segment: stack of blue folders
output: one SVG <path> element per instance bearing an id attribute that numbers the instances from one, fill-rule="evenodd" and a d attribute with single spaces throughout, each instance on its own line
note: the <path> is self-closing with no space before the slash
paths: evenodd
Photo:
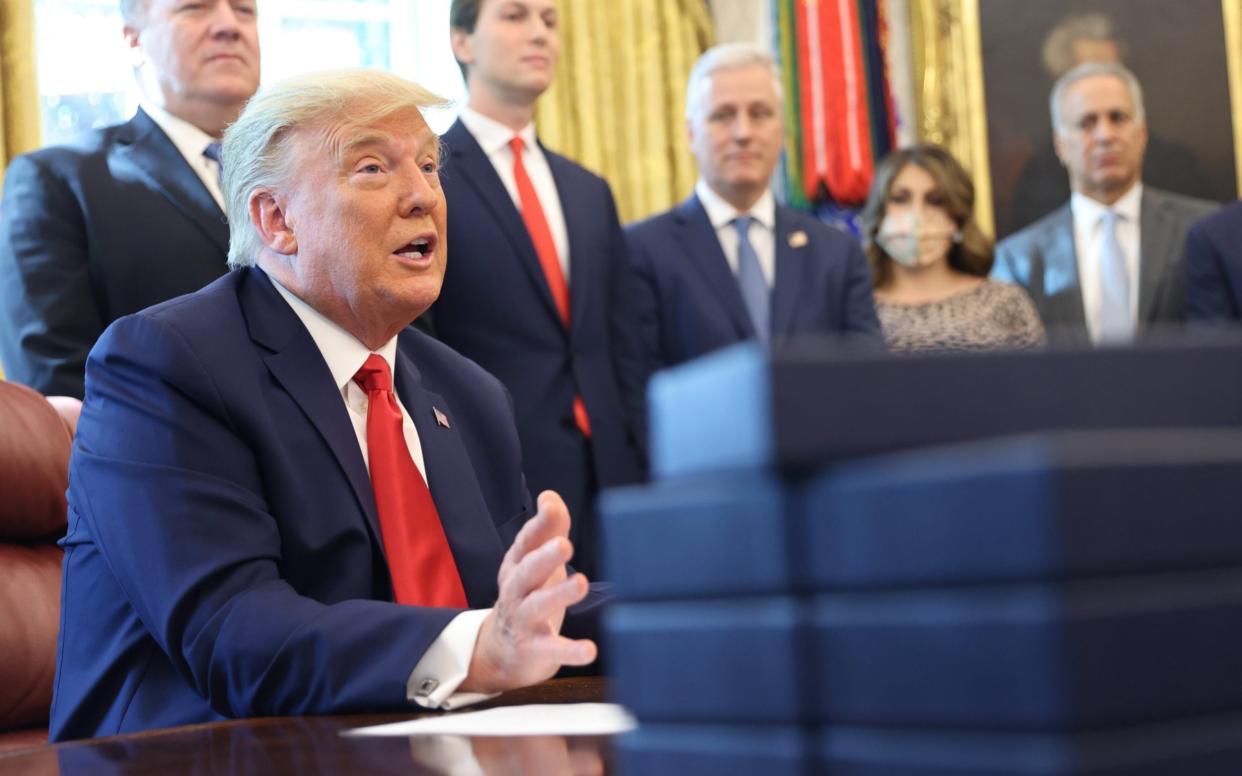
<path id="1" fill-rule="evenodd" d="M 606 568 L 620 599 L 605 620 L 614 696 L 638 716 L 641 728 L 620 741 L 622 772 L 639 774 L 1093 774 L 1242 773 L 1242 345 L 1217 343 L 1114 350 L 926 357 L 830 356 L 812 343 L 766 359 L 751 347 L 725 352 L 659 376 L 651 390 L 653 484 L 607 492 L 601 500 Z"/>

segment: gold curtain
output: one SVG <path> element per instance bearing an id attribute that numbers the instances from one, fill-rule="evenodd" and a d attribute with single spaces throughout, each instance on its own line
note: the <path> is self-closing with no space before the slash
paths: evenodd
<path id="1" fill-rule="evenodd" d="M 696 58 L 714 42 L 712 22 L 705 0 L 563 0 L 559 3 L 562 56 L 554 83 L 538 104 L 537 123 L 541 139 L 547 146 L 606 178 L 613 188 L 622 222 L 630 222 L 668 208 L 691 192 L 697 173 L 687 143 L 684 122 L 684 91 L 689 70 Z"/>
<path id="2" fill-rule="evenodd" d="M 4 179 L 2 171 L 14 156 L 38 147 L 40 140 L 38 91 L 35 69 L 33 0 L 0 0 L 0 155 L 0 180 Z"/>
<path id="3" fill-rule="evenodd" d="M 976 221 L 984 232 L 990 235 L 995 232 L 988 148 L 979 26 L 979 0 L 912 0 L 910 7 L 915 89 L 919 139 L 943 145 L 960 160 L 973 179 L 976 193 L 975 210 Z"/>
<path id="4" fill-rule="evenodd" d="M 10 159 L 19 154 L 37 147 L 40 141 L 37 83 L 35 71 L 33 0 L 0 0 L 0 182 Z M 5 379 L 0 368 L 0 380 Z"/>

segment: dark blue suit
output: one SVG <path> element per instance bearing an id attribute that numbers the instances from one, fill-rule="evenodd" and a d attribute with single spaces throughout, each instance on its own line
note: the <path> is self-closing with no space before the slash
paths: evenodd
<path id="1" fill-rule="evenodd" d="M 628 436 L 607 337 L 609 285 L 623 257 L 623 239 L 608 183 L 566 159 L 544 149 L 560 197 L 570 245 L 570 329 L 563 326 L 523 220 L 489 159 L 460 120 L 443 137 L 447 155 L 441 178 L 447 204 L 449 256 L 442 293 L 430 312 L 431 330 L 441 340 L 499 378 L 512 394 L 528 484 L 534 494 L 549 488 L 561 493 L 573 518 L 574 565 L 591 577 L 594 572 L 593 499 L 598 488 L 636 481 L 640 476 L 636 450 Z M 573 396 L 581 395 L 591 422 L 592 437 L 586 440 L 573 423 Z"/>
<path id="2" fill-rule="evenodd" d="M 200 291 L 115 322 L 101 338 L 87 364 L 88 387 L 71 463 L 61 631 L 51 727 L 53 741 L 232 717 L 407 709 L 406 680 L 423 653 L 457 611 L 394 605 L 367 468 L 339 390 L 311 336 L 262 272 L 241 269 Z M 396 387 L 420 434 L 430 486 L 472 608 L 490 606 L 497 597 L 496 576 L 504 550 L 534 510 L 524 482 L 509 401 L 502 386 L 483 370 L 422 333 L 408 328 L 399 335 Z M 434 408 L 448 416 L 450 428 L 437 424 Z"/>
<path id="3" fill-rule="evenodd" d="M 1242 321 L 1242 202 L 1234 202 L 1193 225 L 1188 231 L 1185 244 L 1186 317 L 1193 322 L 1226 323 L 1237 324 Z"/>
<path id="4" fill-rule="evenodd" d="M 108 324 L 117 318 L 202 287 L 226 272 L 228 228 L 222 211 L 177 149 L 150 117 L 140 109 L 130 121 L 87 134 L 74 144 L 43 149 L 14 159 L 5 174 L 4 197 L 0 210 L 0 360 L 9 379 L 29 385 L 45 393 L 82 397 L 84 366 L 88 352 Z"/>
<path id="5" fill-rule="evenodd" d="M 625 310 L 628 317 L 613 323 L 618 371 L 637 435 L 645 440 L 647 382 L 654 372 L 756 336 L 741 293 L 707 213 L 696 195 L 671 210 L 627 228 L 629 272 L 616 287 L 618 310 Z M 821 333 L 851 335 L 878 342 L 880 329 L 874 306 L 870 273 L 860 248 L 853 238 L 804 213 L 778 205 L 775 214 L 775 276 L 771 305 L 771 342 L 774 347 L 794 335 Z"/>

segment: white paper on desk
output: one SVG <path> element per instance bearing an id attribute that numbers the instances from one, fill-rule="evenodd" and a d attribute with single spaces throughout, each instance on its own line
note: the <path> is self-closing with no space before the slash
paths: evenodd
<path id="1" fill-rule="evenodd" d="M 622 706 L 606 703 L 584 703 L 580 704 L 539 704 L 499 707 L 479 711 L 456 713 L 353 729 L 343 734 L 358 736 L 404 736 L 427 735 L 492 736 L 582 735 L 610 735 L 626 732 L 637 727 L 634 719 Z"/>

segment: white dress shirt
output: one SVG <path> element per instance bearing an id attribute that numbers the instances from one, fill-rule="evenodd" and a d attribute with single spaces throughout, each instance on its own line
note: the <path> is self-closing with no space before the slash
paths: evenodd
<path id="1" fill-rule="evenodd" d="M 1129 282 L 1129 308 L 1131 321 L 1137 321 L 1140 274 L 1141 238 L 1140 219 L 1142 182 L 1136 184 L 1110 208 L 1102 203 L 1076 192 L 1071 195 L 1071 205 L 1078 272 L 1088 332 L 1093 343 L 1099 341 L 1102 290 L 1099 258 L 1104 238 L 1103 219 L 1107 210 L 1111 209 L 1118 214 L 1116 225 L 1118 243 L 1124 253 Z"/>
<path id="2" fill-rule="evenodd" d="M 219 180 L 220 171 L 218 163 L 204 156 L 204 151 L 211 142 L 220 142 L 192 124 L 165 111 L 161 108 L 146 101 L 141 101 L 141 107 L 169 138 L 205 186 L 222 211 L 226 211 Z"/>
<path id="3" fill-rule="evenodd" d="M 523 164 L 535 190 L 553 238 L 566 283 L 570 283 L 569 243 L 567 229 L 559 195 L 546 158 L 538 144 L 533 121 L 517 133 L 508 127 L 469 108 L 464 108 L 458 117 L 479 144 L 499 176 L 516 207 L 521 210 L 517 187 L 513 172 L 514 157 L 509 143 L 516 133 L 523 141 Z"/>
<path id="4" fill-rule="evenodd" d="M 494 697 L 490 694 L 454 692 L 466 677 L 480 629 L 490 609 L 464 611 L 449 623 L 420 659 L 407 681 L 407 698 L 425 708 L 457 708 Z M 341 395 L 354 428 L 364 462 L 369 464 L 367 449 L 367 425 L 368 393 L 354 382 L 353 377 L 373 352 L 344 329 L 320 313 L 269 276 L 273 285 L 290 306 L 306 328 L 323 356 Z M 397 402 L 402 414 L 403 435 L 415 465 L 425 478 L 425 463 L 418 432 L 398 395 Z M 374 352 L 384 358 L 395 381 L 398 338 L 394 337 Z"/>
<path id="5" fill-rule="evenodd" d="M 701 178 L 696 184 L 695 193 L 706 211 L 709 221 L 715 230 L 727 262 L 735 278 L 738 271 L 738 251 L 739 239 L 734 220 L 740 215 L 749 215 L 754 221 L 747 233 L 769 288 L 773 288 L 775 276 L 775 201 L 770 189 L 766 190 L 757 202 L 745 213 L 740 212 L 713 191 Z"/>

